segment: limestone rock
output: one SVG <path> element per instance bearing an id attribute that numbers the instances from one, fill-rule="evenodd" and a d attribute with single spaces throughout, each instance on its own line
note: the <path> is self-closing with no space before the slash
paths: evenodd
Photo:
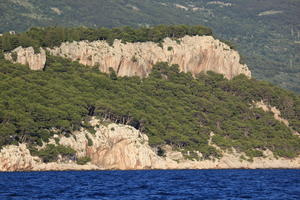
<path id="1" fill-rule="evenodd" d="M 11 52 L 4 55 L 5 57 L 5 59 L 9 60 L 15 63 L 19 63 L 21 64 L 28 65 L 29 66 L 31 70 L 41 70 L 45 67 L 46 59 L 46 53 L 44 49 L 40 48 L 40 52 L 39 53 L 35 53 L 33 47 L 24 48 L 20 47 L 18 47 Z"/>
<path id="2" fill-rule="evenodd" d="M 237 51 L 230 49 L 229 46 L 210 36 L 186 36 L 176 41 L 166 38 L 161 46 L 154 42 L 134 43 L 123 43 L 119 40 L 115 40 L 113 45 L 111 47 L 106 41 L 99 41 L 89 42 L 85 41 L 66 43 L 61 44 L 61 46 L 52 49 L 48 49 L 51 54 L 68 58 L 74 61 L 78 61 L 82 64 L 92 66 L 98 66 L 101 71 L 107 73 L 109 72 L 109 68 L 111 67 L 116 71 L 118 76 L 135 76 L 146 77 L 151 71 L 153 64 L 160 62 L 167 62 L 170 64 L 178 64 L 182 72 L 190 72 L 195 75 L 203 71 L 213 71 L 222 74 L 227 78 L 230 79 L 239 74 L 244 74 L 249 77 L 251 77 L 251 73 L 246 65 L 240 63 L 240 57 Z"/>
<path id="3" fill-rule="evenodd" d="M 29 151 L 24 144 L 6 146 L 0 152 L 0 171 L 24 171 L 57 170 L 95 170 L 118 169 L 124 170 L 141 169 L 215 169 L 238 168 L 300 168 L 300 156 L 293 159 L 283 158 L 276 158 L 270 150 L 263 151 L 265 157 L 254 158 L 252 162 L 240 159 L 247 156 L 243 153 L 239 153 L 233 149 L 229 152 L 222 152 L 223 156 L 221 159 L 209 160 L 188 160 L 183 156 L 181 152 L 174 151 L 171 146 L 162 147 L 165 151 L 165 157 L 161 157 L 157 155 L 155 150 L 150 147 L 148 143 L 148 137 L 132 127 L 126 125 L 114 124 L 105 125 L 95 118 L 90 121 L 97 132 L 93 134 L 82 128 L 80 131 L 74 132 L 71 137 L 57 136 L 55 140 L 59 139 L 59 144 L 72 147 L 76 152 L 77 157 L 89 156 L 92 162 L 85 165 L 78 165 L 72 160 L 67 162 L 62 160 L 50 163 L 42 163 L 39 158 L 31 156 Z M 55 145 L 54 137 L 48 142 Z M 92 144 L 87 141 L 91 140 Z M 210 145 L 215 146 L 212 143 Z"/>
<path id="4" fill-rule="evenodd" d="M 124 125 L 112 124 L 105 126 L 99 124 L 99 120 L 94 119 L 90 122 L 95 126 L 96 133 L 92 134 L 85 130 L 78 131 L 74 133 L 74 137 L 68 137 L 70 138 L 62 137 L 60 140 L 60 144 L 70 146 L 77 151 L 77 156 L 81 157 L 86 155 L 92 159 L 92 163 L 101 168 L 108 169 L 136 169 L 165 168 L 163 161 L 151 148 L 148 144 L 148 137 L 132 127 Z M 88 146 L 88 138 L 91 139 L 93 144 L 92 146 Z"/>
<path id="5" fill-rule="evenodd" d="M 10 145 L 3 148 L 0 152 L 0 171 L 38 171 L 61 170 L 99 170 L 100 168 L 96 166 L 91 164 L 81 165 L 77 165 L 77 164 L 73 162 L 65 163 L 57 162 L 47 163 L 43 163 L 40 158 L 31 156 L 30 152 L 27 148 L 25 144 L 19 144 L 18 146 L 16 145 Z"/>
<path id="6" fill-rule="evenodd" d="M 111 47 L 106 41 L 98 41 L 90 42 L 84 41 L 67 43 L 63 43 L 58 47 L 46 49 L 53 55 L 64 57 L 74 61 L 78 61 L 82 64 L 90 66 L 97 66 L 103 72 L 108 73 L 110 67 L 114 69 L 118 76 L 135 76 L 146 77 L 151 71 L 153 64 L 160 62 L 167 62 L 170 64 L 178 64 L 182 72 L 190 72 L 195 75 L 201 72 L 212 71 L 222 74 L 229 79 L 240 74 L 244 74 L 251 78 L 251 73 L 246 64 L 240 64 L 240 57 L 237 51 L 233 50 L 227 45 L 216 39 L 211 36 L 186 36 L 175 41 L 167 37 L 161 45 L 153 42 L 133 43 L 123 43 L 119 40 L 115 40 Z M 5 53 L 5 58 L 13 62 L 28 65 L 33 70 L 40 70 L 44 68 L 46 61 L 46 55 L 45 50 L 41 48 L 39 53 L 35 53 L 32 47 L 25 48 L 19 47 L 9 53 Z"/>
<path id="7" fill-rule="evenodd" d="M 14 145 L 10 145 L 3 148 L 0 152 L 0 171 L 24 171 L 31 170 L 33 167 L 36 161 L 34 159 L 39 160 L 39 158 L 35 158 L 31 156 L 29 150 L 27 149 L 25 144 L 21 144 L 18 146 Z"/>

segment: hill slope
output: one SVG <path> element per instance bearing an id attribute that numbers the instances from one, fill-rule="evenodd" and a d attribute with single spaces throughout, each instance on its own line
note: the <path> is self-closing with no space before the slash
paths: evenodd
<path id="1" fill-rule="evenodd" d="M 264 155 L 261 152 L 267 149 L 271 150 L 275 155 L 292 158 L 300 154 L 300 138 L 292 133 L 300 130 L 300 97 L 294 94 L 273 86 L 267 83 L 249 79 L 243 75 L 238 76 L 229 81 L 222 76 L 211 72 L 207 75 L 201 74 L 195 80 L 190 74 L 179 73 L 177 65 L 169 66 L 164 63 L 156 65 L 148 78 L 142 79 L 135 77 L 117 77 L 113 71 L 110 75 L 101 74 L 97 69 L 84 67 L 76 62 L 71 62 L 58 57 L 48 57 L 45 71 L 32 71 L 22 65 L 12 64 L 2 59 L 0 65 L 0 87 L 1 91 L 0 102 L 0 137 L 1 145 L 14 144 L 24 141 L 34 147 L 49 139 L 55 134 L 69 135 L 81 127 L 90 128 L 88 121 L 90 116 L 97 116 L 108 121 L 127 124 L 140 130 L 149 136 L 150 144 L 155 147 L 168 144 L 181 151 L 199 151 L 205 159 L 220 156 L 217 149 L 209 145 L 209 138 L 213 131 L 212 142 L 224 149 L 229 149 L 233 148 L 244 153 L 251 158 Z M 275 119 L 272 112 L 265 112 L 256 106 L 256 102 L 262 101 L 267 105 L 276 106 L 281 112 L 281 116 L 289 121 L 289 126 Z"/>
<path id="2" fill-rule="evenodd" d="M 236 44 L 237 48 L 245 57 L 247 63 L 256 78 L 261 79 L 268 80 L 278 85 L 295 91 L 300 92 L 300 61 L 298 56 L 300 51 L 299 38 L 299 32 L 300 28 L 299 21 L 300 16 L 299 12 L 300 2 L 293 0 L 268 0 L 264 1 L 256 0 L 241 0 L 237 1 L 229 0 L 223 1 L 197 0 L 186 1 L 178 0 L 174 1 L 168 0 L 141 1 L 133 0 L 118 0 L 114 1 L 92 0 L 85 2 L 77 0 L 70 1 L 64 0 L 54 0 L 45 2 L 41 0 L 10 0 L 6 1 L 0 1 L 0 12 L 2 15 L 0 21 L 0 32 L 12 30 L 23 31 L 33 26 L 45 26 L 54 25 L 75 26 L 82 25 L 94 27 L 103 26 L 110 27 L 127 25 L 136 26 L 140 26 L 158 24 L 201 24 L 207 25 L 213 28 L 219 37 L 229 40 Z"/>

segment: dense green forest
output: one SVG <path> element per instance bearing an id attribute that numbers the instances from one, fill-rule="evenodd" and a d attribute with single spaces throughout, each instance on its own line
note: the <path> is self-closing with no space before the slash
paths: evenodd
<path id="1" fill-rule="evenodd" d="M 119 39 L 123 42 L 142 42 L 151 41 L 159 43 L 163 41 L 166 37 L 175 38 L 180 38 L 186 35 L 194 36 L 195 35 L 212 35 L 212 31 L 210 28 L 198 25 L 197 26 L 177 25 L 160 25 L 160 26 L 136 28 L 129 27 L 111 28 L 113 29 L 105 28 L 87 28 L 83 27 L 75 28 L 55 27 L 39 28 L 32 28 L 26 32 L 15 34 L 6 33 L 0 37 L 0 51 L 10 51 L 20 46 L 25 47 L 33 46 L 35 50 L 39 50 L 39 47 L 51 47 L 58 46 L 64 42 L 68 42 L 86 40 L 90 41 L 103 40 L 107 41 L 111 45 L 115 39 Z"/>
<path id="2" fill-rule="evenodd" d="M 86 1 L 74 0 L 53 0 L 49 1 L 41 0 L 0 0 L 0 33 L 6 32 L 12 30 L 19 32 L 24 31 L 36 26 L 65 26 L 72 27 L 77 26 L 97 27 L 142 26 L 149 26 L 160 24 L 186 24 L 191 25 L 202 24 L 213 29 L 216 37 L 231 41 L 244 57 L 251 70 L 254 77 L 259 79 L 267 80 L 280 86 L 295 91 L 300 92 L 300 60 L 299 56 L 300 48 L 300 14 L 299 10 L 300 4 L 300 0 L 222 0 L 218 1 L 208 0 L 142 0 L 90 0 Z"/>
<path id="3" fill-rule="evenodd" d="M 34 147 L 49 139 L 54 133 L 53 128 L 60 130 L 60 134 L 70 136 L 74 130 L 84 127 L 91 129 L 87 122 L 91 116 L 96 116 L 109 121 L 131 125 L 148 135 L 152 146 L 160 146 L 164 144 L 169 144 L 182 151 L 200 151 L 205 158 L 220 157 L 220 152 L 208 144 L 210 133 L 214 133 L 212 141 L 223 149 L 229 149 L 233 147 L 239 151 L 244 152 L 250 157 L 262 156 L 262 150 L 269 149 L 278 156 L 293 157 L 300 154 L 300 138 L 292 134 L 292 130 L 273 118 L 273 114 L 254 107 L 252 102 L 261 100 L 280 109 L 284 118 L 288 119 L 292 128 L 300 132 L 300 97 L 295 94 L 271 85 L 270 83 L 249 79 L 242 75 L 238 76 L 231 80 L 227 80 L 221 75 L 210 72 L 200 75 L 194 79 L 190 73 L 180 73 L 177 65 L 168 66 L 165 62 L 157 64 L 148 78 L 141 79 L 137 77 L 117 77 L 114 71 L 109 74 L 102 74 L 98 69 L 86 67 L 59 57 L 48 56 L 45 71 L 31 71 L 26 66 L 14 64 L 0 58 L 0 146 L 22 142 L 28 142 L 36 155 L 45 156 L 45 151 L 39 152 L 34 151 Z M 72 150 L 59 147 L 55 149 L 49 148 L 52 156 L 43 158 L 50 162 L 60 151 L 67 155 L 72 155 Z"/>

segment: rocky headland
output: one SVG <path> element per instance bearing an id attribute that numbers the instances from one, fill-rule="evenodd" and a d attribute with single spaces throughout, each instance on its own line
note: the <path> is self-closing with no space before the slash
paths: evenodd
<path id="1" fill-rule="evenodd" d="M 238 152 L 234 149 L 230 151 L 223 151 L 209 140 L 209 144 L 222 152 L 222 157 L 219 159 L 214 158 L 210 159 L 201 159 L 201 154 L 199 153 L 200 160 L 188 159 L 179 151 L 173 149 L 168 145 L 163 146 L 164 155 L 158 155 L 157 148 L 151 148 L 148 143 L 148 137 L 131 126 L 113 123 L 105 124 L 100 120 L 94 118 L 90 121 L 94 128 L 95 133 L 91 133 L 87 130 L 82 128 L 80 131 L 76 131 L 69 137 L 55 135 L 47 144 L 56 144 L 57 139 L 58 144 L 71 147 L 76 151 L 76 157 L 89 157 L 91 161 L 83 165 L 77 164 L 75 160 L 68 160 L 61 158 L 54 162 L 45 163 L 38 157 L 32 156 L 26 144 L 12 145 L 7 146 L 0 151 L 0 171 L 34 171 L 65 170 L 131 170 L 154 169 L 229 169 L 244 168 L 248 169 L 267 168 L 300 168 L 300 157 L 291 159 L 274 156 L 270 149 L 263 152 L 264 156 L 251 159 L 248 159 L 244 153 Z"/>
<path id="2" fill-rule="evenodd" d="M 269 149 L 263 150 L 263 156 L 251 158 L 233 148 L 229 150 L 223 150 L 212 142 L 213 132 L 212 132 L 208 144 L 221 152 L 222 156 L 218 158 L 205 158 L 198 152 L 190 152 L 197 154 L 197 159 L 187 158 L 179 148 L 175 149 L 169 145 L 159 147 L 151 147 L 148 142 L 148 136 L 131 126 L 104 121 L 93 117 L 90 122 L 94 131 L 83 128 L 67 136 L 61 134 L 55 135 L 47 143 L 43 142 L 42 148 L 49 144 L 66 146 L 74 149 L 76 153 L 75 158 L 67 159 L 61 156 L 54 162 L 44 162 L 40 157 L 32 155 L 28 144 L 24 143 L 5 146 L 0 150 L 0 171 L 30 171 L 65 170 L 106 170 L 117 169 L 122 170 L 157 169 L 198 169 L 257 168 L 300 168 L 300 156 L 292 159 L 275 156 Z M 97 66 L 101 72 L 109 73 L 112 67 L 118 76 L 132 76 L 147 77 L 155 63 L 164 62 L 171 64 L 178 64 L 180 71 L 189 72 L 195 76 L 202 72 L 213 71 L 224 75 L 228 80 L 242 73 L 250 78 L 251 74 L 246 64 L 241 64 L 238 52 L 211 36 L 186 36 L 176 40 L 167 38 L 161 43 L 148 42 L 142 43 L 123 43 L 118 39 L 111 45 L 104 41 L 98 41 L 90 42 L 86 41 L 63 43 L 58 47 L 42 49 L 41 47 L 37 53 L 32 47 L 25 48 L 19 47 L 10 52 L 5 54 L 5 58 L 15 63 L 27 64 L 32 70 L 43 70 L 47 60 L 46 51 L 55 56 L 63 57 L 87 66 Z M 263 101 L 255 102 L 249 106 L 260 108 L 266 112 L 272 112 L 275 118 L 289 128 L 289 122 L 281 117 L 280 111 L 274 107 L 267 105 Z M 77 159 L 87 157 L 90 161 L 79 165 Z M 294 134 L 299 136 L 299 132 L 293 131 Z"/>

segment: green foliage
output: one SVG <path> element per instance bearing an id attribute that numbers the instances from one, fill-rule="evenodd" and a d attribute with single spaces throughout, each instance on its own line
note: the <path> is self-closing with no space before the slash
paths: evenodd
<path id="1" fill-rule="evenodd" d="M 166 153 L 165 150 L 160 147 L 158 147 L 157 150 L 157 155 L 163 157 L 167 156 L 164 154 Z"/>
<path id="2" fill-rule="evenodd" d="M 134 55 L 131 59 L 131 61 L 135 63 L 139 61 L 137 59 Z"/>
<path id="3" fill-rule="evenodd" d="M 93 146 L 93 141 L 87 134 L 86 137 L 88 141 L 88 146 Z"/>
<path id="4" fill-rule="evenodd" d="M 81 127 L 85 128 L 87 130 L 92 134 L 95 134 L 96 132 L 96 131 L 93 126 L 91 126 L 90 122 L 89 124 L 89 119 L 91 118 L 87 117 L 83 122 L 82 124 L 81 122 Z M 94 108 L 93 106 L 90 106 L 89 111 L 89 115 L 94 114 L 92 113 Z"/>
<path id="5" fill-rule="evenodd" d="M 56 144 L 59 144 L 59 138 L 54 138 Z"/>
<path id="6" fill-rule="evenodd" d="M 212 35 L 212 29 L 198 25 L 197 26 L 177 25 L 160 25 L 148 28 L 144 27 L 135 29 L 128 27 L 112 28 L 114 29 L 104 28 L 87 28 L 83 27 L 75 28 L 58 27 L 32 28 L 26 32 L 14 34 L 5 33 L 0 39 L 0 43 L 2 40 L 2 45 L 0 46 L 0 50 L 6 51 L 10 51 L 19 46 L 28 47 L 33 46 L 36 53 L 40 52 L 39 47 L 51 47 L 58 46 L 64 42 L 68 42 L 84 40 L 92 41 L 99 40 L 106 40 L 111 46 L 116 38 L 124 43 L 129 42 L 141 42 L 152 41 L 162 45 L 161 43 L 166 37 L 170 37 L 174 39 L 182 37 L 186 35 Z M 79 37 L 74 38 L 74 34 Z M 136 60 L 132 61 L 136 63 Z"/>
<path id="7" fill-rule="evenodd" d="M 109 76 L 111 79 L 112 80 L 117 80 L 118 78 L 116 73 L 113 68 L 110 67 L 109 70 Z"/>
<path id="8" fill-rule="evenodd" d="M 39 151 L 35 149 L 31 149 L 31 154 L 35 156 L 39 156 L 41 158 L 43 162 L 47 163 L 49 162 L 53 162 L 57 161 L 59 155 L 61 155 L 63 159 L 64 158 L 71 158 L 75 156 L 76 151 L 70 147 L 61 145 L 58 145 L 56 146 L 52 144 L 47 144 L 47 146 L 40 150 Z"/>
<path id="9" fill-rule="evenodd" d="M 296 0 L 278 0 L 255 0 L 223 1 L 232 4 L 231 6 L 223 6 L 211 3 L 213 0 L 174 0 L 95 0 L 84 1 L 76 0 L 53 0 L 49 1 L 41 0 L 31 0 L 17 1 L 8 0 L 0 2 L 0 34 L 11 30 L 20 31 L 25 31 L 35 26 L 64 26 L 109 27 L 132 26 L 137 27 L 164 24 L 183 24 L 194 25 L 201 24 L 213 28 L 218 38 L 222 38 L 233 42 L 241 54 L 245 55 L 245 59 L 255 78 L 266 80 L 280 86 L 300 93 L 300 84 L 299 33 L 300 29 L 299 16 L 300 1 Z M 82 36 L 77 32 L 69 32 L 67 37 L 72 41 L 81 39 L 81 37 L 93 39 L 93 36 L 87 28 Z M 46 35 L 40 34 L 40 37 L 34 37 L 40 40 L 49 40 L 64 34 L 62 29 L 59 34 L 50 32 Z M 0 42 L 0 49 L 13 49 L 16 44 L 16 38 L 13 43 L 6 39 Z M 30 37 L 24 36 L 22 40 L 25 46 L 32 42 Z M 122 37 L 130 39 L 132 35 L 129 27 Z M 185 6 L 187 10 L 175 6 L 174 4 Z M 108 43 L 113 44 L 113 38 L 107 38 Z M 102 37 L 107 37 L 108 33 L 103 32 Z M 263 15 L 266 10 L 272 13 Z M 54 40 L 51 45 L 57 44 Z M 274 13 L 272 11 L 280 11 Z"/>
<path id="10" fill-rule="evenodd" d="M 84 157 L 78 158 L 77 160 L 77 164 L 81 165 L 85 165 L 87 163 L 91 161 L 91 158 L 86 156 Z"/>
<path id="11" fill-rule="evenodd" d="M 106 121 L 130 125 L 147 134 L 149 138 L 150 145 L 158 147 L 165 144 L 170 145 L 186 154 L 199 159 L 193 152 L 197 151 L 202 154 L 204 158 L 212 158 L 221 156 L 218 150 L 208 144 L 211 131 L 215 134 L 212 138 L 212 142 L 224 149 L 230 150 L 232 147 L 241 152 L 245 152 L 249 157 L 260 156 L 263 150 L 270 149 L 277 156 L 294 157 L 300 154 L 300 138 L 292 134 L 291 129 L 275 119 L 272 114 L 253 107 L 253 101 L 262 101 L 276 107 L 281 111 L 283 118 L 287 119 L 294 130 L 300 132 L 300 97 L 294 93 L 275 87 L 268 83 L 250 79 L 242 75 L 230 80 L 225 79 L 222 75 L 211 72 L 193 78 L 191 74 L 179 72 L 178 65 L 169 66 L 165 62 L 155 65 L 149 77 L 142 79 L 135 77 L 115 77 L 81 65 L 77 62 L 71 62 L 58 57 L 48 56 L 45 71 L 32 71 L 24 66 L 0 60 L 0 145 L 4 145 L 21 142 L 26 142 L 33 146 L 39 145 L 54 135 L 51 130 L 57 130 L 56 134 L 71 135 L 72 131 L 77 130 L 81 127 L 91 127 L 87 122 L 90 116 L 96 116 Z M 61 152 L 52 146 L 42 150 L 39 154 L 48 162 L 56 159 Z"/>
<path id="12" fill-rule="evenodd" d="M 11 54 L 12 58 L 13 61 L 17 61 L 17 57 L 18 57 L 16 52 L 12 52 Z"/>

